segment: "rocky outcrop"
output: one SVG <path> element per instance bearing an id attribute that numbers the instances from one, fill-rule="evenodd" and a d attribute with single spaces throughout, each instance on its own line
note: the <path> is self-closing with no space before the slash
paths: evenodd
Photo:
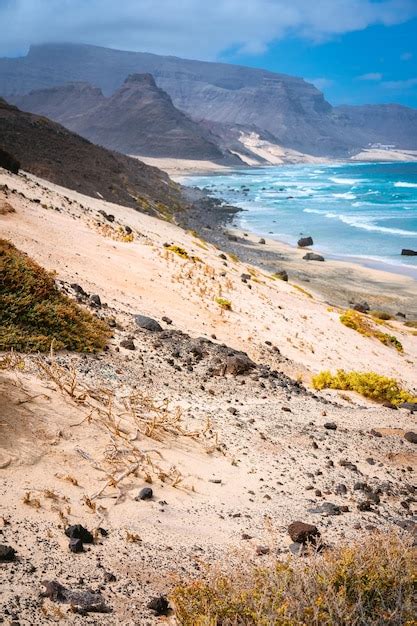
<path id="1" fill-rule="evenodd" d="M 403 256 L 417 256 L 417 250 L 407 249 L 402 249 L 401 254 Z"/>
<path id="2" fill-rule="evenodd" d="M 105 97 L 101 90 L 86 83 L 76 83 L 35 91 L 21 97 L 14 98 L 14 102 L 22 109 L 48 116 L 95 143 L 126 154 L 147 156 L 191 159 L 222 160 L 224 156 L 211 133 L 175 107 L 169 95 L 158 87 L 151 74 L 131 74 L 111 97 Z M 229 154 L 230 161 L 239 162 L 233 155 Z"/>
<path id="3" fill-rule="evenodd" d="M 300 78 L 253 68 L 217 63 L 203 62 L 136 52 L 121 51 L 80 44 L 49 44 L 31 47 L 27 57 L 12 59 L 0 59 L 0 93 L 6 95 L 25 94 L 34 89 L 57 86 L 74 80 L 88 82 L 102 89 L 106 96 L 114 94 L 129 74 L 148 73 L 153 75 L 157 85 L 171 97 L 174 106 L 198 122 L 216 126 L 222 137 L 223 147 L 230 147 L 232 139 L 229 135 L 240 131 L 257 132 L 282 146 L 309 154 L 335 156 L 346 156 L 359 152 L 371 142 L 395 143 L 398 148 L 417 148 L 417 110 L 392 105 L 379 105 L 375 107 L 332 107 L 317 88 Z"/>

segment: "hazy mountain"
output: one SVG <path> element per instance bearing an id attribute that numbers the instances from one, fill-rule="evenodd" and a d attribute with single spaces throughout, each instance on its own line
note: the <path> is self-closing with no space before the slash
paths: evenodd
<path id="1" fill-rule="evenodd" d="M 23 112 L 0 98 L 0 147 L 10 153 L 20 162 L 22 169 L 60 185 L 90 196 L 96 197 L 156 214 L 164 214 L 182 206 L 183 201 L 179 187 L 163 172 L 140 161 L 95 145 L 47 118 Z"/>
<path id="2" fill-rule="evenodd" d="M 343 156 L 357 151 L 371 142 L 394 143 L 400 147 L 417 148 L 417 130 L 413 110 L 402 107 L 408 112 L 409 120 L 404 122 L 401 132 L 395 134 L 399 107 L 386 105 L 386 122 L 374 129 L 371 124 L 369 132 L 353 114 L 340 107 L 334 109 L 319 90 L 302 79 L 258 69 L 225 64 L 196 61 L 144 53 L 119 51 L 94 46 L 73 44 L 50 44 L 31 47 L 27 57 L 16 59 L 0 59 L 0 93 L 7 95 L 25 94 L 32 90 L 61 85 L 69 81 L 86 81 L 102 89 L 105 95 L 112 95 L 130 73 L 149 73 L 153 75 L 157 85 L 169 94 L 175 106 L 197 121 L 213 122 L 226 130 L 236 126 L 268 133 L 278 144 L 311 154 Z M 392 130 L 386 134 L 386 125 Z"/>
<path id="3" fill-rule="evenodd" d="M 81 82 L 31 92 L 25 96 L 13 98 L 14 103 L 24 110 L 46 115 L 97 144 L 129 154 L 159 157 L 170 157 L 196 159 L 223 160 L 223 153 L 215 144 L 210 132 L 199 125 L 182 112 L 175 108 L 168 94 L 157 86 L 151 74 L 131 74 L 112 96 L 106 98 L 101 90 Z"/>

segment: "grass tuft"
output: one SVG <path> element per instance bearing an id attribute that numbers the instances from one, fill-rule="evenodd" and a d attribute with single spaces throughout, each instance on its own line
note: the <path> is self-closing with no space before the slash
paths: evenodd
<path id="1" fill-rule="evenodd" d="M 393 404 L 399 404 L 403 402 L 415 401 L 415 398 L 409 393 L 401 388 L 400 384 L 394 379 L 383 376 L 373 372 L 347 372 L 341 369 L 335 375 L 328 371 L 324 371 L 313 377 L 312 382 L 314 389 L 321 390 L 326 388 L 350 391 L 354 391 L 368 398 L 378 402 L 389 402 Z"/>
<path id="2" fill-rule="evenodd" d="M 183 626 L 307 626 L 345 626 L 352 623 L 356 626 L 415 625 L 415 588 L 417 572 L 417 549 L 396 535 L 381 535 L 369 537 L 363 542 L 312 555 L 305 560 L 279 561 L 269 567 L 241 566 L 237 572 L 223 574 L 216 572 L 209 573 L 208 580 L 198 580 L 179 585 L 174 589 L 171 598 L 178 622 Z"/>
<path id="3" fill-rule="evenodd" d="M 215 301 L 219 306 L 222 310 L 227 310 L 231 311 L 232 309 L 232 305 L 231 301 L 225 298 L 221 297 L 217 297 L 216 296 Z"/>
<path id="4" fill-rule="evenodd" d="M 107 325 L 60 292 L 56 287 L 53 274 L 48 272 L 6 240 L 0 239 L 0 272 L 2 279 L 0 286 L 0 351 L 13 349 L 21 352 L 40 351 L 47 351 L 53 346 L 55 350 L 66 349 L 82 352 L 94 352 L 103 348 L 110 334 Z"/>

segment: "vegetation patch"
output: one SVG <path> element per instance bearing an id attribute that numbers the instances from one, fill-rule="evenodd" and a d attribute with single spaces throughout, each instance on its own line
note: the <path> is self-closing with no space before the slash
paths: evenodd
<path id="1" fill-rule="evenodd" d="M 52 345 L 55 350 L 66 349 L 84 352 L 94 352 L 103 348 L 110 334 L 110 330 L 104 322 L 83 309 L 57 289 L 53 274 L 48 272 L 6 240 L 0 239 L 0 272 L 2 279 L 0 286 L 0 350 L 14 349 L 21 352 L 34 351 L 48 351 Z"/>
<path id="2" fill-rule="evenodd" d="M 221 309 L 226 310 L 232 310 L 232 305 L 231 301 L 222 297 L 216 297 L 215 300 L 216 304 L 217 303 Z"/>
<path id="3" fill-rule="evenodd" d="M 373 327 L 369 319 L 352 309 L 349 309 L 340 316 L 340 321 L 346 326 L 356 331 L 364 336 L 376 338 L 385 345 L 394 347 L 399 352 L 403 352 L 403 347 L 400 341 L 395 336 L 379 331 Z"/>
<path id="4" fill-rule="evenodd" d="M 378 402 L 389 402 L 393 404 L 399 404 L 403 402 L 412 402 L 417 400 L 409 393 L 401 388 L 400 384 L 394 379 L 383 376 L 373 372 L 347 372 L 341 369 L 335 375 L 328 371 L 324 371 L 313 377 L 312 382 L 314 388 L 320 390 L 327 388 L 350 391 L 354 391 L 368 398 Z"/>
<path id="5" fill-rule="evenodd" d="M 268 567 L 247 566 L 232 574 L 209 573 L 208 580 L 199 580 L 177 586 L 171 595 L 177 619 L 182 626 L 234 626 L 238 625 L 255 626 L 303 626 L 307 625 L 328 626 L 354 624 L 358 626 L 376 626 L 415 623 L 415 583 L 417 572 L 417 549 L 408 542 L 404 542 L 396 535 L 381 535 L 369 537 L 365 542 L 326 551 L 323 555 L 314 554 L 305 560 L 279 561 Z"/>
<path id="6" fill-rule="evenodd" d="M 179 256 L 183 259 L 186 260 L 190 260 L 194 262 L 202 262 L 202 261 L 199 257 L 190 255 L 189 254 L 185 249 L 177 245 L 173 244 L 169 246 L 167 246 L 167 250 L 168 250 Z"/>
<path id="7" fill-rule="evenodd" d="M 295 284 L 291 284 L 292 288 L 293 287 L 301 293 L 312 299 L 313 299 L 313 295 L 301 286 Z"/>
<path id="8" fill-rule="evenodd" d="M 369 315 L 377 320 L 388 321 L 392 319 L 392 315 L 385 311 L 379 310 L 371 310 L 370 312 L 369 310 Z"/>
<path id="9" fill-rule="evenodd" d="M 417 330 L 417 320 L 410 320 L 405 322 L 404 321 L 404 326 L 411 328 L 416 328 Z"/>

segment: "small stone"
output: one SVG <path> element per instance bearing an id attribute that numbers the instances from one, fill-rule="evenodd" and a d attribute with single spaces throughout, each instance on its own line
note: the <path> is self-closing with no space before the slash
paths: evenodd
<path id="1" fill-rule="evenodd" d="M 136 501 L 145 500 L 151 500 L 153 497 L 153 492 L 152 488 L 148 487 L 143 487 L 145 488 L 142 488 L 138 495 L 135 499 Z"/>
<path id="2" fill-rule="evenodd" d="M 260 238 L 259 242 L 257 243 L 262 244 L 266 244 L 266 242 L 264 238 Z"/>
<path id="3" fill-rule="evenodd" d="M 170 317 L 164 316 L 162 317 L 162 321 L 164 321 L 167 325 L 171 325 L 172 323 L 172 319 L 168 318 Z"/>
<path id="4" fill-rule="evenodd" d="M 305 247 L 315 245 L 311 236 L 306 236 L 308 237 L 303 237 L 298 240 L 297 245 L 300 247 Z"/>
<path id="5" fill-rule="evenodd" d="M 81 539 L 82 543 L 86 543 L 90 544 L 94 543 L 94 538 L 91 532 L 90 532 L 80 524 L 76 524 L 70 526 L 65 529 L 65 534 L 71 539 Z"/>
<path id="6" fill-rule="evenodd" d="M 90 301 L 94 306 L 101 307 L 101 300 L 99 295 L 95 294 L 94 294 L 90 296 Z"/>
<path id="7" fill-rule="evenodd" d="M 116 581 L 116 577 L 112 572 L 106 571 L 104 573 L 104 582 L 114 582 Z"/>
<path id="8" fill-rule="evenodd" d="M 364 501 L 362 501 L 358 503 L 357 507 L 359 511 L 363 512 L 367 512 L 372 510 L 372 503 L 368 500 Z"/>
<path id="9" fill-rule="evenodd" d="M 170 608 L 169 603 L 166 596 L 160 595 L 162 596 L 155 597 L 151 599 L 147 606 L 149 609 L 153 611 L 156 616 L 166 616 L 170 613 Z"/>
<path id="10" fill-rule="evenodd" d="M 9 562 L 11 562 L 16 560 L 16 550 L 12 547 L 7 545 L 1 544 L 0 545 L 0 563 Z"/>
<path id="11" fill-rule="evenodd" d="M 132 339 L 125 339 L 120 342 L 120 346 L 126 349 L 134 351 L 136 348 L 134 343 Z"/>
<path id="12" fill-rule="evenodd" d="M 303 256 L 303 260 L 312 261 L 317 261 L 324 262 L 324 257 L 318 254 L 311 252 L 310 252 Z"/>
<path id="13" fill-rule="evenodd" d="M 83 544 L 83 542 L 78 538 L 71 538 L 69 544 L 69 550 L 74 553 L 80 553 L 84 551 Z"/>
<path id="14" fill-rule="evenodd" d="M 293 542 L 301 544 L 304 544 L 308 542 L 315 542 L 320 535 L 320 533 L 316 526 L 300 521 L 295 521 L 290 524 L 288 528 L 288 532 Z"/>
<path id="15" fill-rule="evenodd" d="M 160 332 L 163 330 L 159 323 L 154 319 L 147 316 L 141 315 L 135 315 L 134 317 L 136 324 L 141 328 L 153 332 Z"/>
<path id="16" fill-rule="evenodd" d="M 256 548 L 256 553 L 258 556 L 265 555 L 269 554 L 270 550 L 270 548 L 266 546 L 258 545 Z"/>
<path id="17" fill-rule="evenodd" d="M 337 430 L 337 424 L 334 422 L 327 422 L 325 423 L 324 424 L 324 428 L 328 430 Z"/>
<path id="18" fill-rule="evenodd" d="M 415 444 L 417 444 L 417 433 L 416 433 L 412 431 L 409 431 L 404 434 L 404 438 L 409 442 Z"/>

